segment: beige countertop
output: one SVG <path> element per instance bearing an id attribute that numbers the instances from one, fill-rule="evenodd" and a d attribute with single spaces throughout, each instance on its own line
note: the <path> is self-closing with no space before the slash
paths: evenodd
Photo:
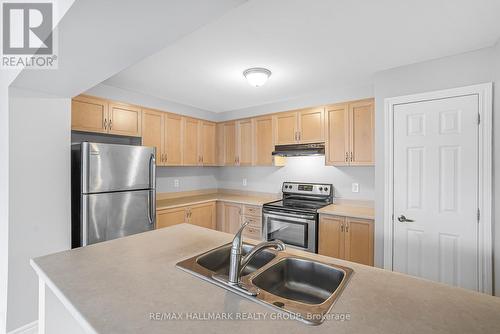
<path id="1" fill-rule="evenodd" d="M 232 235 L 187 224 L 174 226 L 42 257 L 32 260 L 32 265 L 42 279 L 78 313 L 77 318 L 98 333 L 285 333 L 384 333 L 500 333 L 500 298 L 485 295 L 375 268 L 290 249 L 286 251 L 350 267 L 354 270 L 354 275 L 330 313 L 349 315 L 350 320 L 327 320 L 320 326 L 309 326 L 293 320 L 229 320 L 150 320 L 150 313 L 159 312 L 222 314 L 276 314 L 274 310 L 253 302 L 200 279 L 176 268 L 175 263 L 228 242 L 232 239 Z"/>
<path id="2" fill-rule="evenodd" d="M 349 204 L 332 204 L 318 210 L 318 213 L 323 214 L 346 216 L 355 218 L 370 219 L 374 219 L 375 215 L 373 207 L 368 207 L 360 206 Z"/>
<path id="3" fill-rule="evenodd" d="M 261 206 L 266 203 L 277 199 L 277 196 L 269 195 L 251 195 L 235 194 L 220 192 L 215 192 L 213 193 L 180 197 L 176 198 L 158 199 L 157 202 L 157 210 L 162 209 L 166 209 L 189 205 L 199 204 L 214 201 L 220 201 L 252 205 Z"/>

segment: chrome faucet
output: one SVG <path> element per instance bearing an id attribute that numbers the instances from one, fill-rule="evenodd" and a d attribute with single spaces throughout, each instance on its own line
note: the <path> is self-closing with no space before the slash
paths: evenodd
<path id="1" fill-rule="evenodd" d="M 268 241 L 263 242 L 255 246 L 246 256 L 242 258 L 242 233 L 244 229 L 248 224 L 248 220 L 247 222 L 243 223 L 233 239 L 230 254 L 230 261 L 228 282 L 231 284 L 236 285 L 239 283 L 241 273 L 246 266 L 256 254 L 263 250 L 267 248 L 274 248 L 279 251 L 284 251 L 286 247 L 284 243 L 280 240 Z"/>

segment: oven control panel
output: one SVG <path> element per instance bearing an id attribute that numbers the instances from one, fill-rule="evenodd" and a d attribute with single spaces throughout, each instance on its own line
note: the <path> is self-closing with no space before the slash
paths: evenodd
<path id="1" fill-rule="evenodd" d="M 288 182 L 284 182 L 282 189 L 283 193 L 294 194 L 313 195 L 318 196 L 316 195 L 328 196 L 333 193 L 333 186 L 330 184 L 320 184 L 302 183 Z"/>

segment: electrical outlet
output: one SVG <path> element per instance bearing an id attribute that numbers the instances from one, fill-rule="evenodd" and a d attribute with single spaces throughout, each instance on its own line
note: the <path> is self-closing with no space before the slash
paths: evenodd
<path id="1" fill-rule="evenodd" d="M 359 183 L 352 183 L 352 192 L 354 193 L 358 193 L 359 191 Z"/>
<path id="2" fill-rule="evenodd" d="M 180 180 L 176 179 L 174 181 L 174 186 L 175 188 L 179 188 L 179 181 Z"/>
<path id="3" fill-rule="evenodd" d="M 247 179 L 245 178 L 243 178 L 242 182 L 243 186 L 245 186 L 246 188 L 247 184 Z"/>

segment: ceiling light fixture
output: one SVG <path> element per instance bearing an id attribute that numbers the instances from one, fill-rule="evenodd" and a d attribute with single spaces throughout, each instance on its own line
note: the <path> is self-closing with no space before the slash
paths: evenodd
<path id="1" fill-rule="evenodd" d="M 271 71 L 265 68 L 248 68 L 250 69 L 246 69 L 243 73 L 244 76 L 247 80 L 250 85 L 257 87 L 259 87 L 265 84 L 270 76 L 272 75 Z"/>

